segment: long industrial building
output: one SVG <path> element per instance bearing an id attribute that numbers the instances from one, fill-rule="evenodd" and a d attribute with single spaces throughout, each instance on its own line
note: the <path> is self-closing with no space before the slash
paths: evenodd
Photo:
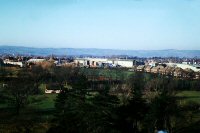
<path id="1" fill-rule="evenodd" d="M 121 67 L 125 67 L 130 68 L 134 66 L 135 64 L 136 66 L 138 62 L 136 60 L 124 59 L 115 59 L 99 58 L 76 58 L 74 61 L 77 65 L 82 66 L 98 67 L 109 66 L 114 67 L 118 66 Z"/>

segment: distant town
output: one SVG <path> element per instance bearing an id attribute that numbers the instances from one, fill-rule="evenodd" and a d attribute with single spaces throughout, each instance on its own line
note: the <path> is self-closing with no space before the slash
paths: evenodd
<path id="1" fill-rule="evenodd" d="M 142 58 L 136 57 L 122 56 L 104 57 L 92 56 L 66 57 L 57 57 L 53 55 L 49 56 L 14 56 L 3 54 L 5 55 L 1 55 L 0 60 L 0 66 L 15 67 L 31 67 L 34 65 L 41 64 L 39 65 L 51 63 L 55 65 L 56 66 L 66 66 L 75 67 L 96 68 L 126 68 L 130 71 L 139 71 L 143 72 L 159 74 L 169 76 L 173 76 L 178 78 L 199 79 L 200 77 L 200 59 L 195 57 L 196 58 L 187 58 L 169 57 L 164 58 L 160 57 Z"/>

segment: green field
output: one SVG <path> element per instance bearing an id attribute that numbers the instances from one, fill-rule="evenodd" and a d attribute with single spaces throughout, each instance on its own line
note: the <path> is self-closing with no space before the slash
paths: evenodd
<path id="1" fill-rule="evenodd" d="M 40 87 L 41 91 L 41 94 L 37 95 L 31 95 L 28 100 L 29 104 L 24 108 L 21 109 L 19 115 L 15 115 L 15 110 L 11 107 L 10 107 L 8 103 L 0 103 L 0 133 L 2 132 L 5 133 L 22 132 L 26 132 L 25 129 L 30 129 L 30 132 L 45 133 L 48 129 L 50 125 L 52 118 L 54 118 L 55 110 L 54 103 L 55 97 L 56 99 L 57 94 L 44 94 L 44 85 L 43 83 Z"/>
<path id="2" fill-rule="evenodd" d="M 57 95 L 58 94 L 42 94 L 44 95 L 40 94 L 42 95 L 35 95 L 30 97 L 30 103 L 31 103 L 28 107 L 40 110 L 54 109 L 54 101 Z"/>
<path id="3" fill-rule="evenodd" d="M 200 104 L 200 91 L 181 91 L 183 92 L 179 92 L 177 95 L 177 96 L 182 98 L 182 100 L 180 100 L 184 103 L 188 103 L 192 102 Z"/>
<path id="4" fill-rule="evenodd" d="M 120 80 L 127 79 L 131 74 L 135 74 L 133 73 L 135 72 L 129 71 L 126 69 L 106 69 L 98 68 L 100 69 L 88 68 L 81 68 L 81 72 L 87 76 L 93 76 L 97 77 L 102 76 L 108 78 L 114 79 L 118 79 Z"/>

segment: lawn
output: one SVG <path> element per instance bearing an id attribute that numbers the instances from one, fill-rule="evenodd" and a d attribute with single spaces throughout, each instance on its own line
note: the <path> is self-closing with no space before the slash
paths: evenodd
<path id="1" fill-rule="evenodd" d="M 28 106 L 22 109 L 21 108 L 20 115 L 15 115 L 14 112 L 13 108 L 8 108 L 8 106 L 4 104 L 2 105 L 0 104 L 1 109 L 0 110 L 0 132 L 4 133 L 23 132 L 28 132 L 24 130 L 29 128 L 30 132 L 45 133 L 48 129 L 50 127 L 52 118 L 54 118 L 55 110 L 54 105 L 54 101 L 57 95 L 58 94 L 43 94 L 39 95 L 36 95 L 30 96 L 29 101 L 30 102 Z"/>
<path id="2" fill-rule="evenodd" d="M 41 110 L 55 109 L 54 108 L 54 101 L 56 98 L 57 94 L 43 94 L 39 95 L 34 95 L 30 97 L 30 102 L 32 103 L 28 106 L 34 109 Z"/>
<path id="3" fill-rule="evenodd" d="M 184 103 L 188 103 L 192 102 L 200 104 L 200 91 L 182 91 L 178 93 L 177 96 L 184 99 L 180 100 Z"/>
<path id="4" fill-rule="evenodd" d="M 125 69 L 106 69 L 100 68 L 96 69 L 92 68 L 82 68 L 81 70 L 86 76 L 90 75 L 88 76 L 96 76 L 94 77 L 102 76 L 108 78 L 117 79 L 121 80 L 126 79 L 132 74 L 134 73 L 134 72 L 129 71 Z"/>

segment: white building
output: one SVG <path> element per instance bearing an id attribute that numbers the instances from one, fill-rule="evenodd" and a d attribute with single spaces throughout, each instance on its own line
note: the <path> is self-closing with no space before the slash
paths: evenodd
<path id="1" fill-rule="evenodd" d="M 119 66 L 130 68 L 134 66 L 134 61 L 132 60 L 114 60 L 114 64 L 117 65 L 121 65 Z"/>
<path id="2" fill-rule="evenodd" d="M 25 65 L 25 63 L 23 62 L 19 62 L 7 60 L 2 61 L 5 63 L 3 64 L 7 64 L 16 65 L 22 67 L 26 66 Z"/>
<path id="3" fill-rule="evenodd" d="M 176 67 L 178 67 L 184 69 L 191 69 L 195 72 L 200 72 L 200 66 L 196 65 L 185 64 L 175 63 L 166 63 L 167 66 Z"/>
<path id="4" fill-rule="evenodd" d="M 105 64 L 110 64 L 108 65 L 114 67 L 118 65 L 118 66 L 130 68 L 134 66 L 134 60 L 127 60 L 115 59 L 99 58 L 76 58 L 74 61 L 77 65 L 82 66 L 87 66 L 96 67 L 100 67 Z"/>
<path id="5" fill-rule="evenodd" d="M 56 93 L 57 94 L 61 92 L 61 90 L 49 90 L 45 89 L 45 93 L 48 94 Z"/>
<path id="6" fill-rule="evenodd" d="M 46 59 L 30 59 L 26 62 L 31 63 L 38 63 L 46 61 Z"/>

